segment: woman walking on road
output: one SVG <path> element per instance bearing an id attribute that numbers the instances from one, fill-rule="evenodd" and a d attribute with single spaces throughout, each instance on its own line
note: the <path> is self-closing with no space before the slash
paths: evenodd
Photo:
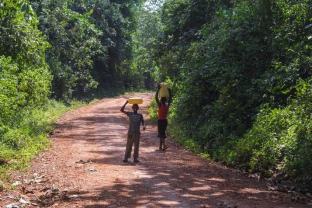
<path id="1" fill-rule="evenodd" d="M 168 123 L 167 118 L 169 110 L 169 109 L 172 99 L 171 91 L 172 90 L 168 89 L 169 93 L 169 97 L 161 97 L 159 101 L 159 92 L 161 88 L 161 85 L 158 85 L 158 88 L 155 97 L 158 107 L 158 136 L 160 139 L 159 151 L 165 151 L 168 147 L 165 142 L 166 136 L 166 131 Z"/>

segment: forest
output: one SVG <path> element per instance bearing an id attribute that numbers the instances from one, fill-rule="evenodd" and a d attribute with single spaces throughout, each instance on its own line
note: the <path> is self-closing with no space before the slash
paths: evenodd
<path id="1" fill-rule="evenodd" d="M 308 0 L 261 0 L 257 1 L 247 0 L 218 0 L 214 1 L 202 0 L 165 0 L 161 8 L 151 14 L 142 14 L 143 30 L 152 32 L 143 32 L 143 43 L 140 56 L 145 56 L 153 71 L 156 80 L 168 80 L 176 94 L 170 116 L 172 135 L 194 151 L 206 152 L 211 158 L 252 173 L 259 173 L 265 177 L 274 177 L 294 180 L 307 188 L 311 185 L 312 161 L 312 125 L 311 120 L 312 76 L 312 43 L 312 2 Z M 156 24 L 160 25 L 155 33 L 150 27 Z"/>
<path id="2" fill-rule="evenodd" d="M 108 93 L 142 89 L 154 89 L 155 83 L 166 82 L 175 94 L 170 112 L 170 136 L 195 152 L 207 154 L 209 158 L 251 173 L 257 173 L 264 177 L 277 177 L 297 183 L 303 190 L 310 189 L 312 184 L 312 8 L 312 0 L 154 0 L 148 1 L 136 0 L 3 0 L 0 3 L 0 165 L 5 166 L 7 158 L 11 159 L 21 155 L 27 158 L 39 151 L 47 142 L 44 137 L 51 127 L 47 128 L 48 119 L 58 111 L 65 111 L 68 105 L 76 100 L 84 100 L 103 96 Z"/>

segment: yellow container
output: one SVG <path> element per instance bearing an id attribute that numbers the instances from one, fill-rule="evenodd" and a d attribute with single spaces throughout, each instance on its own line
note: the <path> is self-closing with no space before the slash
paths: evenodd
<path id="1" fill-rule="evenodd" d="M 168 100 L 169 96 L 169 91 L 167 85 L 164 83 L 159 84 L 161 85 L 159 93 L 159 97 L 161 98 L 162 97 L 166 97 Z"/>
<path id="2" fill-rule="evenodd" d="M 143 104 L 143 99 L 141 98 L 129 98 L 128 101 L 129 104 Z"/>

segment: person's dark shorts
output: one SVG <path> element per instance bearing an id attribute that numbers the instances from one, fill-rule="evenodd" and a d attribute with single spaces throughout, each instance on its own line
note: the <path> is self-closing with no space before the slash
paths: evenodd
<path id="1" fill-rule="evenodd" d="M 166 132 L 167 126 L 168 124 L 167 119 L 161 120 L 159 118 L 158 123 L 158 137 L 161 138 L 166 138 Z"/>

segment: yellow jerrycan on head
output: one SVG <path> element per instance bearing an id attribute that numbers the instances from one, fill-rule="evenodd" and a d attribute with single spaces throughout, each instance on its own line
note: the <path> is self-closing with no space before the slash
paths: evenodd
<path id="1" fill-rule="evenodd" d="M 168 100 L 169 98 L 169 90 L 167 84 L 163 82 L 163 83 L 160 84 L 159 97 L 159 98 L 166 97 Z"/>
<path id="2" fill-rule="evenodd" d="M 139 104 L 137 105 L 142 104 L 143 104 L 143 99 L 141 98 L 129 98 L 128 101 L 129 104 Z"/>

